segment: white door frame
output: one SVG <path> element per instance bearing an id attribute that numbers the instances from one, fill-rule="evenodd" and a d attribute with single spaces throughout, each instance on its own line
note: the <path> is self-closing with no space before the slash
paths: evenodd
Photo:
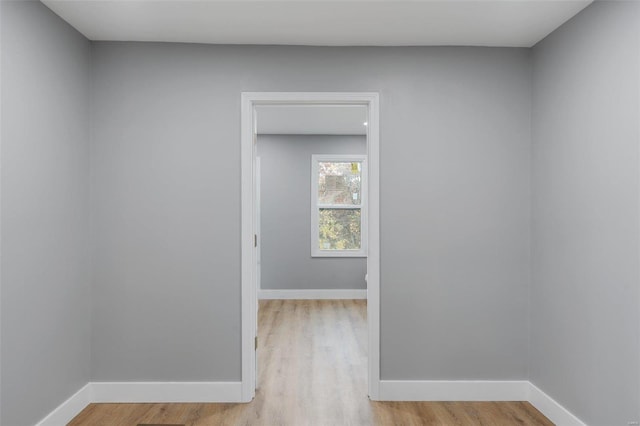
<path id="1" fill-rule="evenodd" d="M 256 313 L 257 299 L 257 287 L 256 249 L 254 245 L 254 236 L 256 232 L 256 145 L 255 106 L 260 105 L 287 104 L 300 105 L 363 105 L 368 107 L 367 146 L 368 172 L 368 216 L 367 298 L 368 338 L 368 391 L 370 399 L 379 400 L 380 368 L 380 238 L 379 181 L 379 94 L 371 92 L 340 93 L 324 92 L 243 92 L 241 96 L 241 299 L 241 319 L 242 335 L 241 339 L 242 375 L 242 402 L 249 402 L 255 397 L 256 371 L 256 355 L 254 341 L 257 331 Z"/>

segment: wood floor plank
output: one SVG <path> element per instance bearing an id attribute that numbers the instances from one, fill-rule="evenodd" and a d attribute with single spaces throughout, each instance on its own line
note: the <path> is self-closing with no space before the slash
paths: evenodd
<path id="1" fill-rule="evenodd" d="M 218 425 L 241 426 L 314 426 L 359 425 L 402 426 L 421 425 L 444 426 L 506 426 L 517 425 L 548 426 L 553 424 L 527 402 L 371 402 L 367 396 L 367 339 L 366 300 L 266 300 L 260 302 L 258 318 L 259 327 L 258 386 L 255 399 L 249 404 L 211 404 L 200 403 L 178 404 L 91 404 L 70 422 L 69 426 L 136 426 L 140 424 L 176 424 L 188 426 L 211 426 Z"/>

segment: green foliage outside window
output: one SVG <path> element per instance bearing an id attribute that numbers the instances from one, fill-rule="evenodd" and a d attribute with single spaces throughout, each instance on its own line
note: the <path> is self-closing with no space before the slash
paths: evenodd
<path id="1" fill-rule="evenodd" d="M 361 246 L 361 162 L 342 162 L 328 161 L 318 163 L 319 238 L 318 244 L 320 250 L 359 250 Z"/>
<path id="2" fill-rule="evenodd" d="M 360 249 L 361 243 L 361 213 L 360 209 L 320 209 L 319 214 L 319 248 L 322 250 L 356 250 Z"/>

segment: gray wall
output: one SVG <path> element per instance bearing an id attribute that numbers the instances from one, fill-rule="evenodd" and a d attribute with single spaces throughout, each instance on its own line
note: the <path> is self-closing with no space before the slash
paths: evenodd
<path id="1" fill-rule="evenodd" d="M 387 379 L 522 379 L 527 378 L 591 425 L 623 424 L 640 418 L 639 265 L 640 4 L 598 1 L 537 46 L 533 52 L 533 91 L 529 50 L 473 48 L 339 48 L 239 47 L 122 43 L 90 43 L 37 2 L 2 2 L 1 259 L 2 409 L 0 423 L 10 426 L 34 423 L 90 380 L 240 380 L 240 283 L 239 92 L 244 91 L 377 91 L 381 93 L 382 299 L 382 378 Z M 94 288 L 90 294 L 89 215 L 94 219 Z M 94 81 L 89 91 L 91 54 Z"/>
<path id="2" fill-rule="evenodd" d="M 240 380 L 240 92 L 245 91 L 378 91 L 381 96 L 381 371 L 383 379 L 523 379 L 527 377 L 527 299 L 529 279 L 530 175 L 530 51 L 525 49 L 473 48 L 341 48 L 225 46 L 106 42 L 93 44 L 93 176 L 95 236 L 92 379 L 100 380 Z"/>
<path id="3" fill-rule="evenodd" d="M 2 426 L 16 426 L 34 424 L 88 382 L 90 373 L 90 261 L 88 240 L 89 234 L 89 102 L 90 46 L 87 40 L 38 2 L 3 2 L 1 45 L 2 88 L 1 235 L 2 254 L 1 265 L 2 303 L 1 307 L 2 361 Z"/>
<path id="4" fill-rule="evenodd" d="M 259 135 L 257 147 L 261 162 L 261 288 L 266 289 L 365 289 L 366 258 L 344 258 L 311 257 L 311 157 L 315 154 L 366 154 L 366 136 L 296 135 Z"/>
<path id="5" fill-rule="evenodd" d="M 594 426 L 625 425 L 640 418 L 639 280 L 639 226 L 640 66 L 640 4 L 632 2 L 599 2 L 592 5 L 537 46 L 533 58 L 534 103 L 533 114 L 533 280 L 531 290 L 531 381 L 587 423 Z"/>

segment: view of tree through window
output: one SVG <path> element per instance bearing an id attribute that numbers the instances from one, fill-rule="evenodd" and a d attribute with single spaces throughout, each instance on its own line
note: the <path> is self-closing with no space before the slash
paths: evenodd
<path id="1" fill-rule="evenodd" d="M 362 242 L 361 233 L 361 213 L 362 195 L 361 191 L 362 177 L 362 161 L 319 161 L 318 165 L 317 184 L 318 191 L 317 195 L 318 219 L 318 249 L 323 250 L 360 250 Z"/>
<path id="2" fill-rule="evenodd" d="M 319 182 L 318 187 L 318 204 L 360 205 L 361 199 L 360 193 L 361 177 L 361 162 L 319 162 L 318 165 Z"/>
<path id="3" fill-rule="evenodd" d="M 361 214 L 359 209 L 320 209 L 319 214 L 319 248 L 322 250 L 356 250 L 360 249 L 361 243 L 361 222 L 360 220 Z"/>

